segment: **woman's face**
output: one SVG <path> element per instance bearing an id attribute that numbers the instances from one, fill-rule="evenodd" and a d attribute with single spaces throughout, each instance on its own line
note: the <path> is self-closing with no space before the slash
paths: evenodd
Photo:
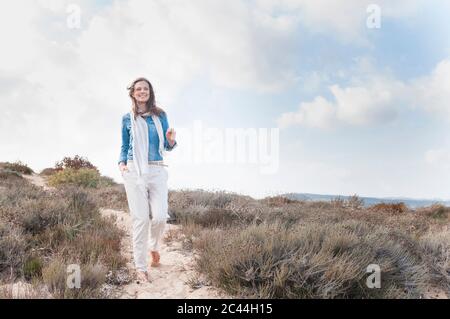
<path id="1" fill-rule="evenodd" d="M 145 103 L 149 100 L 150 96 L 149 86 L 147 82 L 145 81 L 141 81 L 136 83 L 134 89 L 133 96 L 139 104 L 140 103 Z"/>

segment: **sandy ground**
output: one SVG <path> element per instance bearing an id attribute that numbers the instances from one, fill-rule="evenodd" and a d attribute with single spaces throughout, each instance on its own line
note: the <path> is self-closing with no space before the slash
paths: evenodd
<path id="1" fill-rule="evenodd" d="M 146 299 L 169 298 L 192 299 L 223 299 L 229 297 L 210 286 L 207 286 L 202 278 L 194 269 L 194 256 L 192 252 L 183 249 L 181 240 L 182 236 L 181 229 L 178 225 L 167 224 L 163 243 L 162 243 L 160 252 L 161 258 L 159 267 L 149 267 L 149 272 L 150 282 L 137 284 L 135 280 L 128 284 L 121 286 L 118 294 L 121 299 Z M 127 266 L 134 279 L 135 277 L 135 272 L 132 261 L 132 251 L 131 220 L 130 216 L 127 212 L 111 209 L 101 208 L 100 211 L 103 216 L 108 217 L 113 216 L 117 226 L 125 231 L 125 236 L 122 242 L 122 253 L 125 257 L 127 261 Z M 30 182 L 47 190 L 52 190 L 52 187 L 47 186 L 44 179 L 36 173 L 30 176 L 23 175 Z M 197 285 L 190 285 L 191 281 Z"/>
<path id="2" fill-rule="evenodd" d="M 22 174 L 23 177 L 33 184 L 40 187 L 44 187 L 42 188 L 47 191 L 53 190 L 56 188 L 47 185 L 43 177 L 35 173 L 31 174 L 33 175 L 28 175 Z"/>
<path id="3" fill-rule="evenodd" d="M 188 283 L 191 278 L 198 278 L 198 274 L 194 271 L 194 259 L 192 253 L 182 249 L 182 244 L 180 240 L 181 234 L 180 226 L 177 225 L 167 224 L 165 232 L 164 242 L 162 243 L 160 252 L 161 258 L 159 267 L 148 267 L 149 273 L 150 283 L 138 284 L 134 281 L 124 286 L 120 298 L 152 299 L 161 298 L 177 298 L 186 299 L 205 298 L 209 299 L 224 298 L 228 298 L 212 287 L 204 285 L 194 290 Z M 134 270 L 132 262 L 131 222 L 130 215 L 126 212 L 109 209 L 101 209 L 102 216 L 115 216 L 117 226 L 126 231 L 126 235 L 122 243 L 122 247 L 123 255 L 127 258 L 129 270 L 134 274 Z M 195 282 L 201 282 L 201 280 L 195 280 Z"/>

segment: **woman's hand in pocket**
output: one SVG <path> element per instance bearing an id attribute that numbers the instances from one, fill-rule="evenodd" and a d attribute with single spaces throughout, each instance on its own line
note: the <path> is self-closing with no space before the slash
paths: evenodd
<path id="1" fill-rule="evenodd" d="M 119 165 L 119 170 L 120 168 L 121 173 L 127 172 L 129 171 L 127 165 L 125 163 L 121 162 Z"/>

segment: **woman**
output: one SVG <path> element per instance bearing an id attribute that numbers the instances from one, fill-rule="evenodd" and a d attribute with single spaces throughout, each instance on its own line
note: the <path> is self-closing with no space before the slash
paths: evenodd
<path id="1" fill-rule="evenodd" d="M 137 78 L 128 89 L 132 104 L 131 111 L 122 117 L 122 143 L 119 163 L 119 167 L 123 178 L 133 226 L 133 253 L 138 282 L 145 282 L 149 281 L 147 269 L 148 261 L 148 233 L 150 227 L 150 247 L 152 259 L 152 266 L 158 266 L 160 257 L 159 250 L 168 214 L 168 172 L 163 160 L 164 153 L 173 149 L 177 144 L 175 140 L 175 131 L 169 128 L 167 116 L 165 112 L 155 104 L 155 95 L 151 84 L 146 78 Z"/>

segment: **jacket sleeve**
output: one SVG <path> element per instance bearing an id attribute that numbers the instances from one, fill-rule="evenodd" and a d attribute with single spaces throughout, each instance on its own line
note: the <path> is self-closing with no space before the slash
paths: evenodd
<path id="1" fill-rule="evenodd" d="M 123 161 L 126 165 L 127 163 L 127 157 L 129 146 L 130 138 L 130 134 L 127 128 L 127 119 L 125 114 L 122 119 L 122 125 L 121 132 L 122 142 L 118 165 L 119 164 Z"/>
<path id="2" fill-rule="evenodd" d="M 167 129 L 168 131 L 169 125 L 167 115 L 168 114 L 164 113 L 161 120 L 163 129 L 164 141 L 164 146 L 165 150 L 170 151 L 174 149 L 177 145 L 177 143 L 175 140 L 175 144 L 172 146 L 171 147 L 167 139 L 166 135 Z"/>

